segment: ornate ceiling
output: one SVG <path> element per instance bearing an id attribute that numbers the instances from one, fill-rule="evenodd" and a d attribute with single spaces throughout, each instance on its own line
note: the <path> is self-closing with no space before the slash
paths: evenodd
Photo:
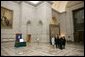
<path id="1" fill-rule="evenodd" d="M 41 1 L 28 1 L 34 4 L 37 4 Z"/>
<path id="2" fill-rule="evenodd" d="M 77 4 L 83 1 L 49 1 L 52 5 L 52 9 L 53 9 L 61 13 L 64 12 L 65 12 L 66 8 L 67 7 L 71 6 L 75 4 Z M 25 1 L 25 2 L 30 4 L 34 6 L 36 6 L 42 3 L 44 1 Z M 18 3 L 23 2 L 21 1 L 14 1 Z"/>

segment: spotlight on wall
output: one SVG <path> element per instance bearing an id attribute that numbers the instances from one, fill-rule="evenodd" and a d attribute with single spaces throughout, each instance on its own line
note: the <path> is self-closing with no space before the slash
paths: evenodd
<path id="1" fill-rule="evenodd" d="M 61 34 L 61 37 L 65 37 L 65 34 Z"/>

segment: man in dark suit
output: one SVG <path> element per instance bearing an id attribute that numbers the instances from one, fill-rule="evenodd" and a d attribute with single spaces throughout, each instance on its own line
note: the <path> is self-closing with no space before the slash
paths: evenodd
<path id="1" fill-rule="evenodd" d="M 62 37 L 61 37 L 59 41 L 60 47 L 59 47 L 61 50 L 65 48 L 66 40 L 64 36 Z"/>
<path id="2" fill-rule="evenodd" d="M 62 51 L 63 48 L 62 46 L 63 44 L 63 39 L 64 38 L 60 37 L 59 42 L 59 47 Z"/>
<path id="3" fill-rule="evenodd" d="M 61 37 L 63 38 L 63 43 L 62 44 L 64 49 L 65 49 L 66 41 L 65 36 Z"/>
<path id="4" fill-rule="evenodd" d="M 59 35 L 57 34 L 55 38 L 55 42 L 56 48 L 59 47 Z"/>

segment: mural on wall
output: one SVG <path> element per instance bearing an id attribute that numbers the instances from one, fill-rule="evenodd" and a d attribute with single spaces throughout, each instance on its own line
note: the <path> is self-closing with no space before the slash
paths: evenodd
<path id="1" fill-rule="evenodd" d="M 13 20 L 13 11 L 9 9 L 2 7 L 1 8 L 1 29 L 11 29 L 13 24 L 12 22 Z"/>

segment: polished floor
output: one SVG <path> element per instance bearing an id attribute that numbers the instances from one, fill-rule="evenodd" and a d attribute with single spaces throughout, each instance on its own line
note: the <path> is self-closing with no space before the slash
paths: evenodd
<path id="1" fill-rule="evenodd" d="M 14 46 L 14 42 L 5 42 L 1 43 L 1 55 L 4 56 L 84 56 L 84 46 L 82 45 L 72 43 L 68 43 L 66 44 L 66 48 L 62 50 L 58 49 L 60 48 L 55 48 L 54 46 L 54 48 L 48 43 L 27 43 L 27 46 L 25 47 L 15 48 Z"/>

